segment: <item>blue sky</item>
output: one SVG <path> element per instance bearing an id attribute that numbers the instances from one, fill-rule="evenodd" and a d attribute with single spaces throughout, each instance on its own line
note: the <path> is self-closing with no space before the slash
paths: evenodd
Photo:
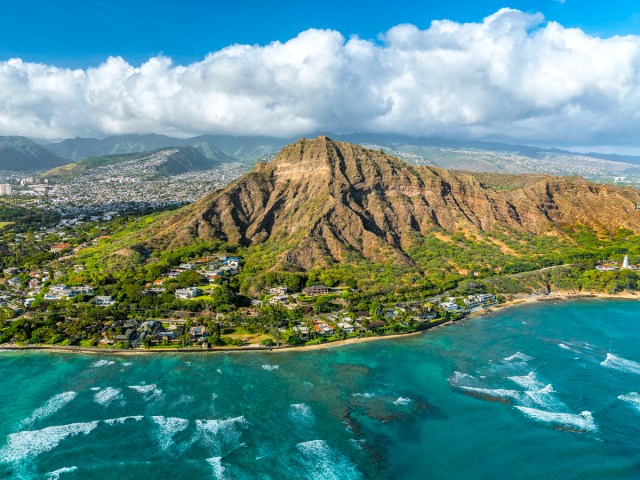
<path id="1" fill-rule="evenodd" d="M 202 134 L 269 135 L 288 137 L 321 131 L 340 133 L 367 132 L 500 141 L 591 150 L 640 153 L 640 0 L 516 0 L 376 1 L 348 0 L 303 1 L 89 0 L 77 0 L 3 2 L 0 18 L 0 135 L 21 135 L 40 139 L 155 133 L 186 137 Z"/>
<path id="2" fill-rule="evenodd" d="M 3 2 L 0 18 L 0 60 L 16 57 L 32 62 L 41 62 L 65 67 L 80 68 L 97 65 L 110 55 L 120 55 L 132 64 L 140 64 L 150 57 L 161 53 L 174 59 L 177 63 L 186 64 L 200 60 L 208 53 L 234 43 L 265 44 L 275 40 L 286 41 L 307 28 L 336 29 L 346 37 L 356 34 L 363 38 L 376 40 L 377 36 L 397 24 L 412 23 L 423 29 L 434 19 L 449 19 L 459 22 L 478 21 L 505 6 L 528 12 L 542 12 L 547 20 L 554 20 L 566 27 L 578 27 L 593 35 L 640 34 L 640 0 L 612 0 L 605 2 L 593 0 L 544 0 L 540 1 L 452 0 L 441 1 L 405 0 L 391 2 L 352 0 L 324 0 L 320 2 L 281 0 L 272 1 L 258 0 L 185 0 L 179 1 L 157 0 L 25 0 Z"/>

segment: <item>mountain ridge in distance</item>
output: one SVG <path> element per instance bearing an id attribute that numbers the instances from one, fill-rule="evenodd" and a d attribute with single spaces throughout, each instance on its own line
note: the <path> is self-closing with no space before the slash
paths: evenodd
<path id="1" fill-rule="evenodd" d="M 121 172 L 126 167 L 133 171 L 142 170 L 148 178 L 172 176 L 184 173 L 210 169 L 216 167 L 222 163 L 236 161 L 217 150 L 210 150 L 210 157 L 206 157 L 198 150 L 190 146 L 164 148 L 149 152 L 118 154 L 87 158 L 76 163 L 67 164 L 48 171 L 41 176 L 58 180 L 69 180 L 88 173 L 96 169 L 110 168 L 115 176 Z"/>
<path id="2" fill-rule="evenodd" d="M 24 137 L 18 136 L 7 136 L 5 137 L 0 137 L 0 170 L 13 171 L 22 171 L 39 170 L 51 168 L 64 164 L 65 160 L 51 152 L 50 150 Z"/>

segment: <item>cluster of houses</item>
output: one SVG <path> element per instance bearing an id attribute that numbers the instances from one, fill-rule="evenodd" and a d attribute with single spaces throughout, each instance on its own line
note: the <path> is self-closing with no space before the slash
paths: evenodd
<path id="1" fill-rule="evenodd" d="M 220 283 L 239 273 L 241 260 L 237 257 L 224 256 L 216 259 L 208 257 L 198 259 L 191 262 L 181 264 L 174 268 L 163 278 L 158 279 L 151 283 L 146 285 L 145 294 L 160 294 L 166 291 L 164 285 L 167 280 L 177 278 L 183 273 L 189 271 L 195 271 L 203 276 L 212 284 Z M 186 288 L 176 289 L 174 294 L 176 298 L 183 300 L 193 299 L 203 295 L 204 291 L 196 286 L 192 286 Z"/>
<path id="2" fill-rule="evenodd" d="M 473 313 L 499 304 L 494 294 L 477 294 L 475 295 L 469 295 L 460 299 L 455 297 L 449 297 L 445 299 L 445 301 L 439 303 L 439 306 L 443 311 L 455 314 Z"/>
<path id="3" fill-rule="evenodd" d="M 104 326 L 100 332 L 101 338 L 98 343 L 107 346 L 120 343 L 133 348 L 140 347 L 144 345 L 155 345 L 176 343 L 185 333 L 185 324 L 180 324 L 176 321 L 170 321 L 164 324 L 157 320 L 127 319 L 129 320 L 118 321 Z M 194 332 L 189 337 L 191 341 L 196 342 L 204 337 L 205 326 L 191 328 Z M 194 333 L 196 329 L 199 333 Z"/>
<path id="4" fill-rule="evenodd" d="M 49 280 L 48 273 L 41 271 L 28 271 L 13 267 L 2 270 L 5 278 L 0 278 L 0 283 L 6 284 L 6 288 L 0 298 L 0 306 L 11 308 L 17 314 L 22 313 L 22 308 L 30 306 L 35 300 L 35 296 L 41 293 L 44 287 L 45 282 Z"/>
<path id="5" fill-rule="evenodd" d="M 269 297 L 266 301 L 271 305 L 280 305 L 292 309 L 298 306 L 294 301 L 301 295 L 297 293 L 291 293 L 286 286 L 275 286 L 277 287 L 272 287 L 267 290 L 267 296 Z M 301 294 L 307 297 L 315 297 L 330 294 L 330 289 L 324 285 L 318 284 L 303 289 Z M 257 307 L 262 306 L 263 302 L 260 300 L 253 300 L 252 305 Z M 341 289 L 333 289 L 337 291 Z M 290 302 L 293 298 L 294 302 Z"/>
<path id="6" fill-rule="evenodd" d="M 110 346 L 119 343 L 134 348 L 146 345 L 167 345 L 176 344 L 185 339 L 188 344 L 208 347 L 207 337 L 207 327 L 203 325 L 198 325 L 187 328 L 184 320 L 175 319 L 155 320 L 129 319 L 110 323 L 101 327 L 99 345 Z"/>
<path id="7" fill-rule="evenodd" d="M 70 287 L 63 284 L 51 286 L 43 298 L 46 301 L 54 301 L 71 299 L 80 295 L 93 296 L 95 295 L 94 288 L 90 286 Z"/>

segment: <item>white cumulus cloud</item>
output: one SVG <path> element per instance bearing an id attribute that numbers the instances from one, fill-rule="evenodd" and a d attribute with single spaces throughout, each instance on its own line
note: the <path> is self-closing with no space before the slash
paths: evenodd
<path id="1" fill-rule="evenodd" d="M 95 68 L 73 70 L 12 59 L 0 63 L 0 133 L 46 138 L 152 132 L 186 136 L 204 133 L 259 134 L 287 136 L 317 131 L 402 133 L 407 135 L 488 138 L 535 143 L 637 145 L 640 122 L 640 37 L 631 35 L 599 38 L 519 10 L 503 9 L 477 23 L 457 23 L 449 20 L 435 21 L 424 31 L 412 25 L 395 25 L 376 42 L 355 38 L 346 39 L 337 31 L 311 29 L 286 42 L 274 42 L 264 46 L 235 45 L 213 52 L 194 65 L 175 65 L 169 57 L 157 56 L 136 67 L 119 57 L 111 57 Z"/>

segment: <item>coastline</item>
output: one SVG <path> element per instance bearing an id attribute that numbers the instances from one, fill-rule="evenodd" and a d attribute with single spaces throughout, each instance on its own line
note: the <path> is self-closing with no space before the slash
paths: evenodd
<path id="1" fill-rule="evenodd" d="M 0 344 L 0 351 L 36 351 L 58 353 L 73 353 L 99 355 L 119 356 L 169 354 L 217 354 L 251 352 L 276 353 L 285 352 L 297 352 L 335 348 L 342 346 L 396 338 L 421 335 L 431 330 L 457 322 L 461 320 L 497 313 L 505 309 L 542 302 L 566 301 L 592 298 L 614 300 L 640 300 L 640 292 L 633 292 L 627 291 L 616 294 L 609 294 L 597 292 L 580 292 L 559 291 L 546 294 L 519 294 L 507 302 L 479 311 L 471 313 L 458 320 L 447 320 L 417 331 L 347 339 L 311 345 L 268 347 L 257 347 L 253 346 L 241 347 L 215 347 L 207 349 L 189 347 L 183 348 L 143 349 L 115 349 L 96 347 L 62 346 L 48 345 L 22 345 Z"/>

